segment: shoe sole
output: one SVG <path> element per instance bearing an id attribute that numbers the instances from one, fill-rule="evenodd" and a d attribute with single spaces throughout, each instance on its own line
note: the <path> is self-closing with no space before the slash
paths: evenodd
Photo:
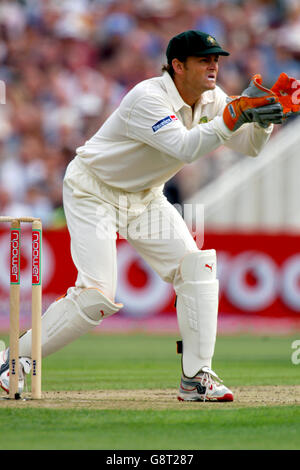
<path id="1" fill-rule="evenodd" d="M 9 393 L 9 390 L 3 386 L 1 382 L 0 381 L 0 385 L 1 389 L 2 389 L 7 393 Z"/>
<path id="2" fill-rule="evenodd" d="M 9 389 L 3 384 L 4 383 L 0 381 L 0 388 L 6 392 L 8 395 L 9 393 Z M 19 386 L 21 385 L 19 384 L 17 395 L 18 394 L 20 395 L 24 390 L 24 385 Z"/>
<path id="3" fill-rule="evenodd" d="M 190 401 L 195 402 L 199 401 L 203 402 L 206 401 L 230 402 L 234 401 L 234 398 L 232 394 L 225 394 L 224 396 L 220 397 L 215 397 L 211 398 L 207 397 L 200 398 L 199 396 L 189 397 L 191 398 L 183 397 L 182 395 L 178 395 L 177 397 L 178 401 Z"/>

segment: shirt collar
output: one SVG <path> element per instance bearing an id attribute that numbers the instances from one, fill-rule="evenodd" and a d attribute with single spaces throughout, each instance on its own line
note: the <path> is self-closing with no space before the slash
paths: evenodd
<path id="1" fill-rule="evenodd" d="M 209 90 L 203 93 L 199 102 L 202 105 L 214 102 L 215 96 L 214 90 Z"/>
<path id="2" fill-rule="evenodd" d="M 175 112 L 176 112 L 185 106 L 190 108 L 190 106 L 184 101 L 179 93 L 173 80 L 168 72 L 164 72 L 163 76 L 163 80 L 165 84 L 168 95 L 172 103 Z M 214 94 L 213 90 L 208 90 L 202 94 L 200 99 L 196 104 L 196 106 L 210 103 L 214 101 Z"/>
<path id="3" fill-rule="evenodd" d="M 163 80 L 166 87 L 167 93 L 170 99 L 173 106 L 175 113 L 183 107 L 186 106 L 190 107 L 187 103 L 186 104 L 180 95 L 173 80 L 169 74 L 168 72 L 164 72 L 163 76 Z"/>

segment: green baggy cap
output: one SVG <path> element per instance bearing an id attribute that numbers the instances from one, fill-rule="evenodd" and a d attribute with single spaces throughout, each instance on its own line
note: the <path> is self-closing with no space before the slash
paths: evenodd
<path id="1" fill-rule="evenodd" d="M 172 38 L 169 43 L 166 52 L 167 59 L 170 65 L 174 58 L 183 59 L 189 56 L 204 56 L 210 54 L 217 54 L 225 56 L 231 55 L 227 51 L 223 50 L 219 44 L 214 37 L 206 33 L 196 30 L 188 30 L 177 35 Z"/>

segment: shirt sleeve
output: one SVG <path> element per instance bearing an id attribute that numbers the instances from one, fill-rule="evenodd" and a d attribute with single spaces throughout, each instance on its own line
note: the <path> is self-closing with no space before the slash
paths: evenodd
<path id="1" fill-rule="evenodd" d="M 234 150 L 242 153 L 249 156 L 257 156 L 268 141 L 274 128 L 273 124 L 270 124 L 266 129 L 261 127 L 256 123 L 251 123 L 242 125 L 234 134 L 224 145 Z"/>
<path id="2" fill-rule="evenodd" d="M 127 137 L 131 138 L 146 144 L 183 162 L 190 163 L 207 154 L 214 150 L 221 145 L 231 137 L 233 133 L 226 128 L 222 117 L 218 116 L 208 123 L 198 125 L 189 130 L 181 122 L 170 108 L 160 96 L 146 96 L 137 98 L 128 113 L 126 127 L 127 125 Z"/>

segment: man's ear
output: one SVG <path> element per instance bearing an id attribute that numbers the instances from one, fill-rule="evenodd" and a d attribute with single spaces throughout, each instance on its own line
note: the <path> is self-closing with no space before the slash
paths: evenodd
<path id="1" fill-rule="evenodd" d="M 184 69 L 184 62 L 182 62 L 176 58 L 175 57 L 172 61 L 172 65 L 174 70 L 177 74 L 182 74 L 182 73 Z"/>

